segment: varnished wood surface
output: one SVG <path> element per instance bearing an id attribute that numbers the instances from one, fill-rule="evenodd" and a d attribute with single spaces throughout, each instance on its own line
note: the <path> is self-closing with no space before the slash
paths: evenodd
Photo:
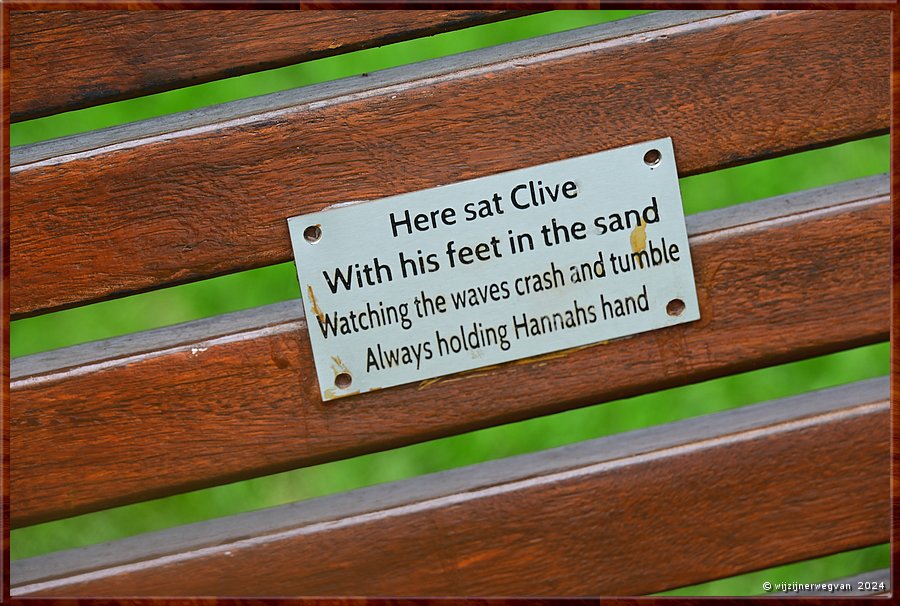
<path id="1" fill-rule="evenodd" d="M 889 325 L 889 203 L 887 178 L 882 176 L 687 217 L 701 315 L 699 321 L 592 346 L 334 401 L 323 405 L 317 387 L 308 337 L 299 300 L 217 318 L 13 360 L 10 432 L 12 443 L 12 523 L 17 526 L 388 448 L 885 340 Z"/>
<path id="2" fill-rule="evenodd" d="M 897 162 L 897 154 L 900 149 L 900 112 L 897 107 L 900 96 L 900 45 L 894 44 L 892 48 L 892 101 L 893 107 L 891 137 L 891 188 L 895 198 L 892 207 L 892 262 L 891 266 L 892 280 L 891 373 L 893 379 L 891 383 L 892 469 L 892 501 L 894 505 L 892 512 L 892 528 L 891 557 L 893 573 L 898 572 L 898 555 L 900 543 L 900 517 L 897 506 L 900 502 L 900 483 L 897 479 L 900 468 L 900 408 L 897 404 L 900 400 L 900 383 L 896 379 L 900 374 L 900 358 L 897 345 L 900 341 L 900 285 L 900 218 L 900 206 L 896 202 L 897 192 L 900 192 L 900 173 Z M 892 24 L 893 32 L 900 32 L 900 10 L 894 9 L 892 13 Z M 900 574 L 894 574 L 893 588 L 897 587 L 896 579 Z"/>
<path id="3" fill-rule="evenodd" d="M 888 378 L 879 379 L 545 451 L 289 505 L 12 563 L 12 595 L 631 595 L 660 591 L 889 540 L 889 421 Z"/>
<path id="4" fill-rule="evenodd" d="M 889 115 L 889 15 L 883 11 L 749 12 L 730 14 L 664 12 L 293 91 L 14 150 L 11 183 L 12 311 L 17 317 L 289 260 L 291 255 L 285 218 L 343 201 L 376 198 L 602 150 L 657 137 L 672 136 L 681 174 L 690 174 L 887 131 Z"/>
<path id="5" fill-rule="evenodd" d="M 519 16 L 519 11 L 198 11 L 194 10 L 104 11 L 12 11 L 10 20 L 11 86 L 11 118 L 13 122 L 283 66 Z"/>

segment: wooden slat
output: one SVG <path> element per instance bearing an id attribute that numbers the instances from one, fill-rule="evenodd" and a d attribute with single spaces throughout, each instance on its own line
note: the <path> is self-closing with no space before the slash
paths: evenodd
<path id="1" fill-rule="evenodd" d="M 11 391 L 11 521 L 17 526 L 402 445 L 885 340 L 889 329 L 889 199 L 887 178 L 882 176 L 688 217 L 690 241 L 702 320 L 587 347 L 322 404 L 316 383 L 307 331 L 299 301 L 13 360 Z"/>
<path id="2" fill-rule="evenodd" d="M 519 16 L 526 13 L 515 11 L 228 11 L 160 10 L 130 11 L 117 10 L 83 11 L 13 11 L 10 16 L 11 118 L 13 122 L 174 89 L 186 86 L 283 66 Z"/>
<path id="3" fill-rule="evenodd" d="M 890 437 L 888 377 L 546 451 L 124 540 L 12 563 L 12 595 L 633 595 L 659 591 L 887 541 L 890 533 Z"/>
<path id="4" fill-rule="evenodd" d="M 372 199 L 671 135 L 681 174 L 690 174 L 887 131 L 889 116 L 889 13 L 881 11 L 750 12 L 731 14 L 665 12 L 249 100 L 14 150 L 11 178 L 12 311 L 17 317 L 289 260 L 291 254 L 285 218 L 347 200 Z"/>

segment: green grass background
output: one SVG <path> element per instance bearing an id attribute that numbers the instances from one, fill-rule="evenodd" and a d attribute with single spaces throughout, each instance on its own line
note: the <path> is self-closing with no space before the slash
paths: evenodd
<path id="1" fill-rule="evenodd" d="M 887 343 L 818 358 L 407 447 L 16 530 L 11 533 L 11 558 L 17 559 L 201 520 L 236 513 L 622 432 L 886 374 L 890 363 Z M 646 11 L 555 11 L 397 44 L 12 125 L 11 145 L 20 145 L 132 121 L 339 78 L 492 45 L 632 16 Z M 10 350 L 13 357 L 299 297 L 293 264 L 288 263 L 11 323 Z M 888 171 L 890 142 L 882 136 L 680 180 L 686 214 Z M 762 581 L 810 582 L 828 580 L 889 565 L 887 544 L 669 592 L 682 595 L 750 595 L 762 593 Z"/>

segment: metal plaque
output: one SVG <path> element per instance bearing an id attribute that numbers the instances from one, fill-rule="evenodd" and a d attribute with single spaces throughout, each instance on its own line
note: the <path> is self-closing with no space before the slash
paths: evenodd
<path id="1" fill-rule="evenodd" d="M 288 222 L 321 394 L 327 400 L 567 349 L 697 320 L 700 316 L 671 139 L 667 138 L 373 201 L 338 205 L 324 211 L 293 217 Z M 615 359 L 606 359 L 607 372 L 615 372 Z"/>

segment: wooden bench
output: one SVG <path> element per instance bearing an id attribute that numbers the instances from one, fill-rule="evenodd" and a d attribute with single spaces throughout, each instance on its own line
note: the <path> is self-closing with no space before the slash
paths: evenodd
<path id="1" fill-rule="evenodd" d="M 10 154 L 10 314 L 16 319 L 292 260 L 285 218 L 349 200 L 373 199 L 671 135 L 682 177 L 889 131 L 890 13 L 886 11 L 691 11 L 662 12 L 16 148 Z M 14 528 L 368 453 L 884 341 L 889 335 L 890 198 L 888 177 L 876 176 L 689 216 L 687 222 L 702 320 L 548 356 L 322 403 L 300 300 L 14 359 L 10 382 L 11 523 Z M 11 563 L 11 595 L 621 595 L 653 593 L 889 541 L 889 391 L 886 377 L 544 451 Z M 12 120 L 21 120 L 517 16 L 512 11 L 354 12 L 87 12 L 12 12 Z"/>

